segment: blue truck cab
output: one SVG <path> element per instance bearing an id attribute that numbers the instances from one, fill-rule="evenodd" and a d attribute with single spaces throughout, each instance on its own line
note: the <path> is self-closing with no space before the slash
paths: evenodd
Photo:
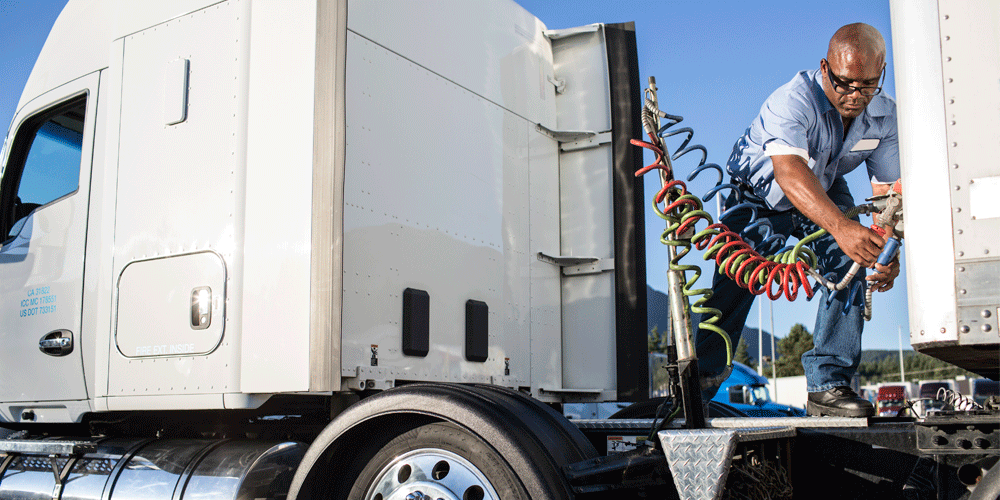
<path id="1" fill-rule="evenodd" d="M 777 403 L 771 400 L 767 386 L 767 379 L 759 375 L 748 366 L 738 362 L 733 362 L 733 372 L 722 384 L 712 400 L 727 405 L 740 411 L 751 417 L 773 417 L 806 416 L 803 409 Z"/>

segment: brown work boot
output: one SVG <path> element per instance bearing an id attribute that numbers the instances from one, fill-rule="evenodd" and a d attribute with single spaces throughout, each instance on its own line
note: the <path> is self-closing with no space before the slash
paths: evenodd
<path id="1" fill-rule="evenodd" d="M 807 400 L 807 414 L 815 416 L 860 417 L 869 417 L 874 416 L 874 407 L 870 402 L 858 396 L 853 390 L 846 386 L 840 386 L 829 390 L 820 392 L 809 392 Z"/>

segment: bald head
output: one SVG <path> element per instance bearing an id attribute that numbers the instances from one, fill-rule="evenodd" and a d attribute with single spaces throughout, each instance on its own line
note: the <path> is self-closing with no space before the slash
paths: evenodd
<path id="1" fill-rule="evenodd" d="M 850 55 L 884 61 L 886 51 L 884 39 L 876 28 L 864 23 L 854 23 L 841 27 L 831 38 L 828 49 L 827 58 L 832 59 L 840 55 Z"/>
<path id="2" fill-rule="evenodd" d="M 821 61 L 822 83 L 824 93 L 843 118 L 845 127 L 856 117 L 862 113 L 876 92 L 871 91 L 879 86 L 885 63 L 886 50 L 884 40 L 879 32 L 871 26 L 863 23 L 855 23 L 841 27 L 830 40 L 827 57 Z"/>

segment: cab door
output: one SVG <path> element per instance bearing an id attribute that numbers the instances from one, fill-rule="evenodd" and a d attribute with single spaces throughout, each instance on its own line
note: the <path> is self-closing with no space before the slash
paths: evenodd
<path id="1" fill-rule="evenodd" d="M 35 98 L 18 112 L 9 133 L 0 161 L 4 167 L 0 176 L 0 402 L 83 400 L 87 398 L 80 345 L 85 241 L 94 129 L 99 73 L 93 73 Z"/>

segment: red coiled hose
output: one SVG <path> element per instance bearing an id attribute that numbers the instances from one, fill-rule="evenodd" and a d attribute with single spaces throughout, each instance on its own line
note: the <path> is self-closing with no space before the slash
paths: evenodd
<path id="1" fill-rule="evenodd" d="M 698 250 L 710 249 L 705 255 L 705 259 L 714 259 L 719 271 L 755 295 L 766 294 L 772 300 L 776 300 L 783 295 L 790 301 L 797 299 L 799 287 L 803 288 L 808 299 L 813 298 L 814 292 L 807 279 L 807 271 L 810 267 L 806 262 L 799 260 L 792 264 L 776 262 L 774 257 L 768 258 L 760 255 L 748 243 L 722 223 L 713 223 L 711 216 L 704 212 L 702 203 L 698 198 L 688 195 L 685 183 L 679 180 L 672 180 L 672 172 L 663 160 L 663 151 L 653 143 L 632 139 L 631 144 L 652 150 L 657 157 L 655 162 L 640 169 L 635 175 L 641 176 L 654 169 L 666 171 L 668 180 L 654 198 L 656 204 L 662 203 L 672 191 L 676 195 L 675 200 L 666 205 L 662 213 L 678 213 L 681 223 L 673 233 L 682 234 L 694 228 L 697 222 L 704 220 L 709 224 L 707 228 L 691 237 L 691 241 Z"/>

